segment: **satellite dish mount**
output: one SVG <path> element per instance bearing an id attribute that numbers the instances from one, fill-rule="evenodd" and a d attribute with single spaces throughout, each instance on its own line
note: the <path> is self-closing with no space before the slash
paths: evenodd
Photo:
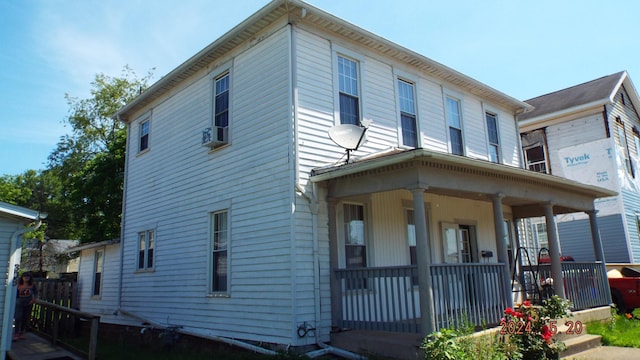
<path id="1" fill-rule="evenodd" d="M 361 126 L 350 124 L 343 124 L 334 126 L 328 130 L 328 134 L 332 141 L 333 141 L 339 146 L 346 150 L 346 163 L 349 163 L 351 152 L 358 149 L 361 144 L 366 140 L 365 135 L 367 129 L 371 122 L 370 120 L 368 121 L 363 121 Z"/>

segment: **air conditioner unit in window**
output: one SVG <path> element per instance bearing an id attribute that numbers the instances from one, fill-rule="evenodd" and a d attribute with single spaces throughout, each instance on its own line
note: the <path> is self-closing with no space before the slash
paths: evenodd
<path id="1" fill-rule="evenodd" d="M 212 148 L 227 144 L 228 142 L 228 127 L 215 126 L 213 127 L 205 128 L 202 133 L 202 145 L 207 146 Z"/>

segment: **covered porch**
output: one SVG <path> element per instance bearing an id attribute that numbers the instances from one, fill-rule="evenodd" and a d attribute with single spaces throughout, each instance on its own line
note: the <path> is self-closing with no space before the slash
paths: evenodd
<path id="1" fill-rule="evenodd" d="M 468 322 L 478 325 L 498 324 L 505 308 L 520 300 L 512 285 L 513 272 L 521 271 L 514 258 L 518 243 L 517 222 L 524 218 L 544 216 L 547 224 L 551 263 L 546 270 L 553 280 L 554 293 L 572 301 L 576 310 L 610 304 L 610 298 L 601 243 L 594 210 L 594 199 L 617 194 L 607 190 L 544 174 L 470 158 L 418 149 L 398 151 L 333 167 L 314 169 L 311 179 L 326 202 L 330 253 L 332 326 L 336 328 L 426 334 L 442 328 Z M 581 211 L 590 217 L 592 240 L 585 240 L 585 246 L 593 246 L 598 261 L 591 263 L 561 263 L 559 242 L 554 215 Z"/>

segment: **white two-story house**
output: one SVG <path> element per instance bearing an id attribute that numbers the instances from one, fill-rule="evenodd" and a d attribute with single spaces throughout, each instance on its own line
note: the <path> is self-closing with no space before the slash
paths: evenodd
<path id="1" fill-rule="evenodd" d="M 532 170 L 564 177 L 616 191 L 620 195 L 601 199 L 596 202 L 598 222 L 607 263 L 640 263 L 640 135 L 640 98 L 627 72 L 623 71 L 528 100 L 536 109 L 519 117 L 523 149 L 527 168 Z M 572 257 L 578 261 L 593 261 L 596 257 L 592 248 L 584 246 L 583 239 L 589 236 L 589 221 L 582 213 L 570 213 L 557 218 L 559 235 L 563 254 Z M 541 239 L 544 247 L 546 237 L 545 224 L 532 220 L 529 239 Z"/>
<path id="2" fill-rule="evenodd" d="M 403 333 L 418 339 L 433 330 L 458 323 L 465 317 L 476 323 L 496 323 L 512 300 L 510 272 L 516 240 L 514 220 L 543 215 L 553 225 L 557 214 L 580 212 L 593 213 L 595 199 L 616 194 L 601 188 L 523 169 L 516 117 L 531 107 L 465 75 L 298 0 L 274 0 L 172 71 L 115 114 L 128 125 L 128 136 L 119 282 L 115 303 L 102 303 L 103 321 L 124 322 L 123 313 L 153 323 L 179 325 L 184 332 L 200 336 L 302 347 L 330 342 L 334 332 L 349 329 Z M 602 287 L 587 306 L 607 305 L 607 295 Z M 552 261 L 558 285 L 563 275 L 556 249 Z M 599 246 L 599 237 L 585 239 L 587 246 Z M 598 264 L 592 264 L 597 276 L 603 275 Z M 558 244 L 556 233 L 551 233 L 551 243 Z M 356 134 L 356 144 L 347 144 Z"/>

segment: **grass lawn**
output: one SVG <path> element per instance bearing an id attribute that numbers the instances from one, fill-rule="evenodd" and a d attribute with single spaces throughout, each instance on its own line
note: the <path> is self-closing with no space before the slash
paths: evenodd
<path id="1" fill-rule="evenodd" d="M 612 320 L 605 322 L 592 322 L 587 325 L 587 331 L 589 334 L 602 335 L 602 345 L 640 348 L 640 311 L 637 315 L 638 309 L 636 309 L 633 315 L 624 315 L 615 314 Z"/>

